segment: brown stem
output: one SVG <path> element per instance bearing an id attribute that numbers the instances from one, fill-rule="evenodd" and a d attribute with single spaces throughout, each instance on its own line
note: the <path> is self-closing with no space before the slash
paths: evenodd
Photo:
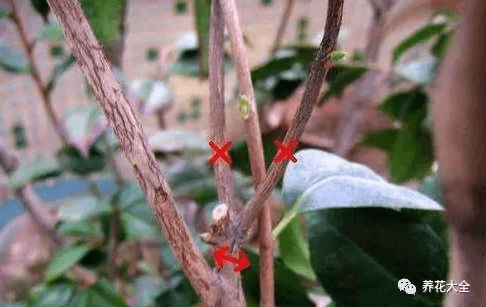
<path id="1" fill-rule="evenodd" d="M 466 7 L 461 19 L 461 24 L 455 35 L 454 42 L 439 69 L 433 92 L 432 110 L 434 129 L 434 142 L 436 148 L 441 181 L 445 192 L 445 205 L 450 229 L 451 245 L 451 255 L 449 279 L 459 283 L 464 280 L 470 285 L 469 289 L 470 293 L 457 293 L 453 292 L 447 293 L 445 307 L 476 307 L 483 306 L 486 299 L 486 239 L 486 128 L 484 100 L 486 96 L 486 64 L 484 60 L 486 21 L 486 2 L 479 0 L 465 2 Z"/>
<path id="2" fill-rule="evenodd" d="M 156 113 L 157 120 L 159 129 L 161 130 L 165 130 L 166 126 L 165 123 L 164 114 L 164 110 L 157 110 Z"/>
<path id="3" fill-rule="evenodd" d="M 116 258 L 118 247 L 118 233 L 120 216 L 120 212 L 119 203 L 118 199 L 115 199 L 112 204 L 112 217 L 110 227 L 109 251 L 108 260 L 109 260 L 108 265 L 108 274 L 111 280 L 115 280 L 119 278 L 116 263 Z"/>
<path id="4" fill-rule="evenodd" d="M 19 33 L 23 45 L 26 52 L 30 67 L 30 74 L 34 81 L 42 97 L 44 107 L 53 126 L 60 139 L 63 144 L 67 144 L 68 140 L 67 133 L 64 124 L 55 111 L 50 100 L 50 92 L 46 86 L 44 86 L 34 59 L 33 48 L 34 50 L 34 42 L 29 41 L 29 40 L 21 22 L 15 0 L 9 0 L 12 8 L 11 19 L 14 23 Z"/>
<path id="5" fill-rule="evenodd" d="M 212 0 L 212 7 L 210 27 L 209 50 L 209 75 L 210 97 L 210 139 L 221 147 L 225 140 L 226 134 L 225 119 L 224 96 L 224 55 L 225 51 L 224 44 L 224 17 L 222 13 L 220 0 Z M 227 204 L 229 211 L 229 217 L 230 223 L 234 224 L 238 214 L 241 210 L 236 207 L 235 195 L 230 166 L 222 161 L 213 165 L 216 177 L 219 202 Z M 239 276 L 235 275 L 228 267 L 222 273 L 223 277 L 231 287 L 235 295 L 223 292 L 222 296 L 227 298 L 222 302 L 222 307 L 242 307 L 246 306 L 244 293 L 241 287 L 238 287 L 238 280 Z"/>
<path id="6" fill-rule="evenodd" d="M 279 25 L 278 29 L 272 49 L 272 55 L 274 55 L 276 51 L 280 48 L 281 42 L 283 38 L 285 31 L 287 27 L 290 16 L 295 3 L 295 0 L 287 0 L 286 2 L 286 6 Z"/>
<path id="7" fill-rule="evenodd" d="M 249 151 L 251 171 L 255 187 L 259 186 L 265 177 L 266 171 L 260 126 L 259 123 L 258 112 L 255 100 L 247 54 L 245 53 L 244 41 L 235 1 L 233 0 L 222 1 L 222 7 L 226 22 L 229 29 L 231 46 L 233 58 L 236 64 L 237 76 L 240 87 L 240 95 L 249 102 L 249 112 L 245 119 L 245 124 L 247 140 Z M 263 211 L 259 219 L 260 251 L 261 256 L 260 261 L 260 306 L 265 307 L 271 307 L 275 306 L 274 291 L 273 250 L 273 245 L 274 239 L 271 230 L 271 218 L 269 202 L 263 201 Z"/>
<path id="8" fill-rule="evenodd" d="M 338 126 L 336 140 L 333 150 L 336 155 L 346 157 L 354 146 L 356 136 L 360 125 L 365 116 L 372 98 L 376 91 L 381 74 L 375 71 L 369 71 L 356 82 L 352 87 L 352 91 L 346 95 L 341 103 L 347 108 L 340 120 Z M 378 59 L 378 55 L 383 37 L 382 32 L 388 11 L 391 9 L 394 1 L 376 0 L 370 0 L 373 10 L 373 17 L 369 33 L 368 40 L 365 51 L 365 56 L 369 64 L 375 63 Z"/>
<path id="9" fill-rule="evenodd" d="M 298 140 L 303 132 L 317 101 L 317 97 L 321 88 L 329 68 L 328 61 L 328 55 L 337 48 L 337 39 L 341 25 L 343 8 L 343 0 L 329 0 L 324 36 L 321 42 L 320 47 L 315 60 L 311 68 L 309 80 L 306 86 L 302 100 L 293 119 L 291 126 L 284 139 L 284 143 L 288 143 L 292 140 Z M 263 183 L 258 186 L 255 194 L 245 207 L 241 221 L 234 233 L 233 244 L 234 248 L 239 248 L 244 244 L 249 227 L 258 215 L 263 206 L 261 205 L 267 200 L 278 181 L 282 177 L 288 162 L 272 162 L 268 172 Z"/>
<path id="10" fill-rule="evenodd" d="M 208 306 L 213 306 L 217 301 L 219 294 L 218 288 L 215 283 L 216 277 L 199 251 L 186 224 L 177 209 L 177 205 L 172 192 L 156 161 L 153 153 L 149 148 L 146 137 L 132 104 L 123 94 L 112 74 L 109 64 L 99 44 L 93 34 L 82 10 L 78 2 L 73 0 L 47 0 L 52 10 L 61 24 L 68 42 L 77 60 L 76 63 L 86 78 L 94 93 L 110 125 L 114 130 L 121 143 L 122 149 L 133 168 L 136 177 L 157 220 L 162 227 L 171 246 L 185 273 L 196 292 Z"/>

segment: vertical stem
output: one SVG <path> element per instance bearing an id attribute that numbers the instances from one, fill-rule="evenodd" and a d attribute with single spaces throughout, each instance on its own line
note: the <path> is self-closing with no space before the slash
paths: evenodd
<path id="1" fill-rule="evenodd" d="M 208 55 L 209 51 L 209 26 L 211 7 L 211 0 L 194 0 L 194 10 L 196 27 L 198 38 L 198 59 L 200 78 L 207 78 L 209 71 L 209 59 Z"/>
<path id="2" fill-rule="evenodd" d="M 248 101 L 250 109 L 248 115 L 245 120 L 245 125 L 250 158 L 250 163 L 254 185 L 258 187 L 265 177 L 266 172 L 262 140 L 257 108 L 254 95 L 248 59 L 244 45 L 244 40 L 238 15 L 236 4 L 234 0 L 226 0 L 221 3 L 226 22 L 229 29 L 232 52 L 233 58 L 236 64 L 237 76 L 240 87 L 240 94 L 244 99 Z M 273 307 L 275 303 L 274 296 L 273 248 L 274 239 L 271 230 L 271 220 L 269 202 L 263 201 L 263 211 L 259 219 L 260 255 L 260 305 L 263 307 Z"/>
<path id="3" fill-rule="evenodd" d="M 30 73 L 40 93 L 43 100 L 43 105 L 52 124 L 62 143 L 67 145 L 68 141 L 67 133 L 64 124 L 57 114 L 52 105 L 50 98 L 50 91 L 44 86 L 35 62 L 33 53 L 34 43 L 29 41 L 20 19 L 18 9 L 14 0 L 9 0 L 12 8 L 11 19 L 14 23 L 19 33 L 20 38 L 26 52 L 30 67 Z"/>
<path id="4" fill-rule="evenodd" d="M 210 26 L 209 51 L 209 73 L 210 95 L 210 139 L 220 146 L 224 143 L 226 135 L 225 122 L 224 93 L 224 17 L 222 13 L 220 0 L 212 0 L 212 9 Z M 229 221 L 233 224 L 238 216 L 240 209 L 236 207 L 235 195 L 230 165 L 223 162 L 216 162 L 213 166 L 215 171 L 219 202 L 226 203 L 229 209 Z M 234 292 L 226 290 L 223 294 L 222 307 L 242 307 L 246 306 L 244 293 L 239 282 L 239 276 L 234 274 L 227 266 L 222 273 L 223 277 L 233 289 Z"/>
<path id="5" fill-rule="evenodd" d="M 287 27 L 290 16 L 295 3 L 295 0 L 287 0 L 286 2 L 286 6 L 279 25 L 272 49 L 272 55 L 274 55 L 276 51 L 280 48 L 281 42 L 283 38 L 285 31 Z"/>

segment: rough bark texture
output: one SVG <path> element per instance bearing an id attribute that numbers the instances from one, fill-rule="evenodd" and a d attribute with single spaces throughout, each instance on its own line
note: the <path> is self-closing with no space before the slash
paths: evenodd
<path id="1" fill-rule="evenodd" d="M 484 101 L 486 94 L 486 61 L 483 53 L 486 48 L 486 39 L 484 34 L 486 30 L 486 2 L 481 0 L 467 1 L 460 28 L 456 34 L 455 41 L 440 70 L 438 79 L 434 89 L 433 108 L 434 135 L 441 178 L 445 194 L 446 210 L 450 228 L 451 246 L 450 279 L 460 282 L 465 279 L 470 285 L 470 293 L 448 293 L 446 300 L 446 307 L 470 307 L 483 306 L 486 299 L 486 144 L 486 109 Z"/>
<path id="2" fill-rule="evenodd" d="M 100 105 L 110 125 L 114 130 L 121 143 L 123 151 L 133 167 L 135 176 L 139 183 L 157 220 L 164 230 L 177 258 L 195 290 L 207 306 L 213 306 L 216 302 L 218 294 L 214 274 L 197 248 L 186 225 L 177 209 L 173 195 L 149 147 L 141 125 L 136 116 L 133 106 L 123 94 L 112 74 L 109 64 L 100 46 L 96 40 L 84 15 L 78 3 L 72 0 L 48 0 L 52 10 L 62 25 L 66 37 L 76 59 L 77 64 L 93 90 Z"/>
<path id="3" fill-rule="evenodd" d="M 222 146 L 226 139 L 224 96 L 224 17 L 222 11 L 220 0 L 212 0 L 211 6 L 212 8 L 210 28 L 209 49 L 209 72 L 210 94 L 210 139 L 220 146 Z M 227 204 L 230 223 L 234 223 L 241 208 L 236 207 L 235 195 L 231 169 L 229 165 L 222 161 L 218 161 L 213 166 L 215 171 L 219 202 Z M 241 286 L 238 287 L 239 275 L 234 273 L 229 266 L 226 266 L 222 273 L 223 278 L 230 287 L 223 289 L 221 307 L 242 307 L 246 306 L 244 293 Z"/>
<path id="4" fill-rule="evenodd" d="M 343 9 L 343 0 L 329 0 L 324 36 L 321 42 L 320 47 L 315 60 L 312 66 L 309 79 L 300 105 L 295 115 L 291 126 L 286 135 L 283 143 L 287 143 L 293 139 L 298 140 L 302 134 L 309 119 L 317 100 L 321 88 L 328 71 L 328 55 L 335 50 L 337 43 L 337 39 L 341 25 Z M 256 193 L 248 203 L 243 212 L 241 222 L 235 230 L 232 230 L 233 236 L 232 244 L 234 248 L 238 248 L 242 246 L 246 239 L 246 235 L 251 224 L 259 214 L 263 206 L 262 205 L 268 198 L 271 192 L 275 187 L 278 181 L 283 175 L 287 162 L 278 163 L 274 162 L 271 165 L 263 183 L 258 186 Z"/>
<path id="5" fill-rule="evenodd" d="M 262 183 L 266 173 L 262 139 L 257 107 L 254 94 L 249 65 L 248 57 L 245 51 L 244 40 L 238 15 L 236 4 L 235 0 L 224 0 L 222 4 L 223 13 L 230 33 L 230 38 L 232 54 L 236 67 L 240 95 L 249 103 L 248 115 L 245 119 L 245 129 L 250 159 L 250 163 L 253 181 L 256 188 Z M 271 231 L 271 218 L 269 202 L 264 200 L 262 212 L 259 217 L 260 253 L 260 307 L 271 307 L 275 306 L 274 291 L 273 250 L 273 244 L 274 240 Z M 234 254 L 238 250 L 232 250 Z M 235 224 L 229 226 L 233 228 Z"/>

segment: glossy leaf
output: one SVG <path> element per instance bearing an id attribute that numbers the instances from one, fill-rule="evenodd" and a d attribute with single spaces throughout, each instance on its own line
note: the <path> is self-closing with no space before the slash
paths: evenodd
<path id="1" fill-rule="evenodd" d="M 439 34 L 444 30 L 446 24 L 429 24 L 414 32 L 408 37 L 399 44 L 394 50 L 392 56 L 392 63 L 395 63 L 406 51 L 420 43 L 422 43 Z"/>
<path id="2" fill-rule="evenodd" d="M 284 264 L 295 273 L 311 280 L 317 280 L 317 279 L 310 262 L 310 255 L 308 243 L 304 238 L 301 231 L 298 218 L 294 218 L 283 230 L 278 237 L 280 256 Z"/>
<path id="3" fill-rule="evenodd" d="M 29 161 L 20 165 L 15 172 L 11 174 L 9 180 L 9 184 L 12 189 L 17 189 L 28 183 L 43 179 L 60 175 L 62 172 L 62 168 L 57 159 L 47 155 L 41 155 L 39 154 Z"/>
<path id="4" fill-rule="evenodd" d="M 140 187 L 137 183 L 133 182 L 130 182 L 130 183 L 123 187 L 120 194 L 118 198 L 118 200 L 121 206 L 124 210 L 126 210 L 135 205 L 136 205 L 141 202 L 145 202 L 145 196 L 142 191 Z"/>
<path id="5" fill-rule="evenodd" d="M 402 91 L 394 93 L 390 95 L 381 103 L 380 108 L 382 111 L 386 113 L 394 119 L 399 120 L 405 122 L 413 115 L 418 111 L 422 110 L 426 106 L 428 102 L 428 98 L 427 94 L 420 87 L 407 91 Z"/>
<path id="6" fill-rule="evenodd" d="M 187 130 L 166 130 L 154 132 L 148 135 L 148 141 L 149 145 L 155 152 L 168 153 L 172 153 L 185 151 L 202 152 L 207 152 L 209 148 L 208 142 L 200 135 L 194 132 Z"/>
<path id="7" fill-rule="evenodd" d="M 73 146 L 87 159 L 91 148 L 93 144 L 108 127 L 106 119 L 99 107 L 94 104 L 87 104 L 78 107 L 68 113 L 65 117 L 65 124 L 67 131 L 70 144 Z"/>
<path id="8" fill-rule="evenodd" d="M 92 306 L 115 307 L 127 307 L 127 305 L 123 298 L 119 295 L 111 284 L 107 281 L 103 279 L 92 285 L 84 294 L 86 305 L 82 306 L 90 307 Z"/>
<path id="9" fill-rule="evenodd" d="M 288 165 L 284 178 L 283 188 L 285 204 L 289 205 L 300 206 L 300 211 L 305 213 L 309 223 L 308 229 L 311 265 L 321 284 L 337 305 L 354 306 L 439 306 L 442 294 L 430 293 L 411 296 L 397 290 L 397 281 L 402 278 L 408 278 L 418 286 L 424 279 L 437 280 L 445 280 L 447 272 L 447 248 L 440 237 L 428 223 L 427 218 L 432 215 L 440 214 L 443 209 L 440 205 L 418 192 L 388 183 L 365 166 L 349 162 L 332 154 L 317 150 L 311 149 L 297 152 L 299 163 Z"/>
<path id="10" fill-rule="evenodd" d="M 85 175 L 103 170 L 107 163 L 107 157 L 105 153 L 100 150 L 98 146 L 92 146 L 86 156 L 81 153 L 76 147 L 72 146 L 64 146 L 58 153 L 58 158 L 63 167 L 78 175 Z"/>
<path id="11" fill-rule="evenodd" d="M 401 64 L 396 66 L 395 69 L 399 76 L 406 79 L 422 85 L 427 85 L 431 83 L 433 78 L 435 75 L 438 63 L 437 58 L 433 57 L 424 57 L 407 63 Z"/>
<path id="12" fill-rule="evenodd" d="M 174 274 L 168 283 L 166 284 L 167 290 L 162 293 L 156 300 L 156 307 L 171 307 L 175 306 L 182 307 L 191 307 L 195 305 L 199 300 L 197 295 L 191 286 L 187 278 L 181 273 Z"/>
<path id="13" fill-rule="evenodd" d="M 334 67 L 335 71 L 336 70 L 334 78 L 329 84 L 326 92 L 323 96 L 321 103 L 325 102 L 330 98 L 335 96 L 337 97 L 341 96 L 344 91 L 346 87 L 358 80 L 369 68 L 358 66 L 352 66 L 339 64 Z"/>
<path id="14" fill-rule="evenodd" d="M 365 166 L 356 163 L 352 163 L 334 155 L 323 151 L 312 149 L 297 151 L 296 156 L 299 162 L 295 164 L 288 164 L 283 181 L 283 190 L 284 202 L 289 206 L 300 204 L 300 212 L 304 212 L 332 208 L 350 208 L 373 207 L 386 208 L 396 210 L 443 210 L 439 204 L 418 192 L 396 185 L 389 183 Z"/>
<path id="15" fill-rule="evenodd" d="M 65 273 L 71 267 L 84 257 L 91 247 L 87 243 L 83 243 L 78 245 L 68 247 L 57 254 L 51 261 L 49 265 L 47 270 L 45 279 L 49 282 L 53 281 Z"/>
<path id="16" fill-rule="evenodd" d="M 367 133 L 363 139 L 361 145 L 368 147 L 378 148 L 383 150 L 390 154 L 393 152 L 393 148 L 395 140 L 399 133 L 399 129 L 387 129 L 383 130 L 380 130 Z"/>
<path id="17" fill-rule="evenodd" d="M 24 73 L 29 71 L 30 67 L 28 60 L 24 54 L 20 51 L 6 44 L 0 44 L 0 65 L 6 72 L 13 73 Z"/>

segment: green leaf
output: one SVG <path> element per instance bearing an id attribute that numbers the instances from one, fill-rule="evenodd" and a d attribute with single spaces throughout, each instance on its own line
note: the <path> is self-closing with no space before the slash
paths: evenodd
<path id="1" fill-rule="evenodd" d="M 332 154 L 310 148 L 296 153 L 299 163 L 288 165 L 283 184 L 284 200 L 287 205 L 300 206 L 300 211 L 305 213 L 309 223 L 309 236 L 310 260 L 315 273 L 325 290 L 339 306 L 439 306 L 441 299 L 440 294 L 430 293 L 411 296 L 397 290 L 397 281 L 402 278 L 407 278 L 418 286 L 424 280 L 445 280 L 447 271 L 447 250 L 442 240 L 426 221 L 428 216 L 441 213 L 442 207 L 434 201 L 415 191 L 388 183 L 365 166 L 349 162 Z"/>
<path id="2" fill-rule="evenodd" d="M 396 66 L 395 69 L 399 76 L 403 78 L 414 82 L 421 85 L 427 85 L 431 83 L 434 76 L 435 76 L 438 63 L 438 59 L 434 57 L 424 57 L 413 61 Z"/>
<path id="3" fill-rule="evenodd" d="M 75 291 L 75 285 L 69 283 L 64 282 L 51 285 L 43 285 L 38 289 L 38 293 L 35 294 L 35 299 L 33 305 L 35 307 L 50 307 L 65 306 L 69 302 Z"/>
<path id="4" fill-rule="evenodd" d="M 100 237 L 103 235 L 102 230 L 100 224 L 90 219 L 84 219 L 86 220 L 71 222 L 63 223 L 59 226 L 58 231 L 61 234 L 68 236 L 75 236 L 82 237 L 95 236 Z"/>
<path id="5" fill-rule="evenodd" d="M 9 180 L 9 184 L 12 189 L 16 189 L 21 187 L 28 183 L 43 179 L 60 175 L 62 171 L 61 167 L 58 161 L 53 157 L 46 155 L 41 155 L 39 154 L 29 161 L 20 165 L 15 172 L 11 174 Z"/>
<path id="6" fill-rule="evenodd" d="M 385 129 L 383 130 L 373 131 L 366 134 L 361 144 L 364 146 L 378 148 L 383 150 L 390 154 L 393 152 L 393 145 L 400 131 L 396 129 Z"/>
<path id="7" fill-rule="evenodd" d="M 177 14 L 182 14 L 186 12 L 187 10 L 187 2 L 183 0 L 177 0 L 174 7 Z"/>
<path id="8" fill-rule="evenodd" d="M 138 305 L 136 306 L 143 307 L 149 307 L 153 306 L 155 299 L 160 295 L 166 291 L 165 284 L 164 280 L 159 277 L 148 275 L 143 275 L 136 278 L 134 282 L 134 287 L 136 290 L 136 296 L 138 300 Z"/>
<path id="9" fill-rule="evenodd" d="M 427 105 L 428 101 L 428 97 L 421 87 L 418 87 L 411 90 L 397 92 L 390 95 L 381 103 L 380 108 L 382 111 L 386 113 L 394 119 L 396 119 L 405 122 L 413 115 L 418 111 L 423 109 Z"/>
<path id="10" fill-rule="evenodd" d="M 152 133 L 148 136 L 148 141 L 149 145 L 155 152 L 164 153 L 172 153 L 186 151 L 199 152 L 207 152 L 209 148 L 208 142 L 200 135 L 194 132 L 187 130 L 174 130 L 167 130 L 159 131 Z"/>
<path id="11" fill-rule="evenodd" d="M 306 67 L 314 61 L 318 48 L 311 46 L 287 46 L 282 48 L 276 53 L 275 57 L 267 62 L 256 67 L 251 70 L 251 76 L 254 84 L 260 81 L 264 81 L 270 77 L 275 76 L 291 69 L 296 64 Z"/>
<path id="12" fill-rule="evenodd" d="M 323 151 L 312 149 L 306 149 L 296 153 L 298 163 L 288 165 L 283 180 L 283 192 L 284 202 L 289 206 L 300 203 L 300 212 L 304 212 L 339 207 L 351 208 L 376 207 L 398 210 L 443 210 L 439 204 L 418 192 L 396 185 L 389 183 L 365 166 L 356 163 L 352 163 L 334 155 Z"/>
<path id="13" fill-rule="evenodd" d="M 63 167 L 78 175 L 85 175 L 103 170 L 107 162 L 107 157 L 105 153 L 101 151 L 98 146 L 92 146 L 86 154 L 81 153 L 79 149 L 73 146 L 69 145 L 63 147 L 58 153 L 58 158 Z M 87 142 L 82 141 L 78 143 L 79 147 L 84 146 L 89 142 L 89 138 L 83 140 Z M 74 140 L 79 140 L 82 138 L 78 138 Z M 84 151 L 85 147 L 82 147 Z"/>
<path id="14" fill-rule="evenodd" d="M 130 89 L 134 99 L 138 101 L 140 105 L 140 109 L 142 114 L 146 115 L 150 115 L 160 110 L 164 112 L 168 111 L 172 108 L 174 100 L 174 95 L 165 84 L 164 82 L 158 80 L 142 79 L 137 79 L 131 83 Z"/>
<path id="15" fill-rule="evenodd" d="M 280 253 L 280 255 L 284 264 L 295 273 L 299 275 L 315 281 L 317 278 L 312 268 L 310 261 L 310 256 L 308 243 L 304 239 L 300 227 L 298 218 L 294 218 L 289 224 L 281 233 L 278 238 Z"/>
<path id="16" fill-rule="evenodd" d="M 97 39 L 103 43 L 113 42 L 121 36 L 120 28 L 123 22 L 123 11 L 126 4 L 126 0 L 81 0 L 80 3 L 95 35 Z"/>
<path id="17" fill-rule="evenodd" d="M 439 58 L 443 58 L 449 49 L 450 46 L 452 42 L 453 37 L 453 33 L 452 31 L 444 33 L 441 33 L 435 42 L 431 50 L 431 54 Z"/>
<path id="18" fill-rule="evenodd" d="M 325 102 L 330 98 L 334 96 L 338 97 L 341 96 L 347 86 L 353 83 L 359 79 L 368 69 L 367 67 L 353 66 L 338 64 L 333 68 L 337 71 L 333 81 L 329 82 L 328 88 L 326 92 L 323 96 L 321 103 Z"/>
<path id="19" fill-rule="evenodd" d="M 294 273 L 284 265 L 280 259 L 276 259 L 274 264 L 275 284 L 275 305 L 281 307 L 293 307 L 297 306 L 302 307 L 313 307 L 316 305 L 308 298 L 306 289 L 302 284 L 299 276 Z M 247 300 L 259 302 L 259 296 L 260 292 L 259 285 L 260 257 L 254 252 L 247 249 L 244 251 L 247 253 L 251 263 L 251 267 L 241 272 L 244 281 L 243 286 Z"/>
<path id="20" fill-rule="evenodd" d="M 146 59 L 151 62 L 152 62 L 158 59 L 158 57 L 159 57 L 157 48 L 149 48 L 146 53 Z"/>
<path id="21" fill-rule="evenodd" d="M 75 199 L 71 199 L 67 201 L 60 206 L 58 210 L 58 215 L 60 220 L 68 222 L 77 222 L 82 221 L 90 217 L 96 216 L 102 213 L 106 213 L 111 211 L 111 209 L 107 203 L 90 196 Z"/>
<path id="22" fill-rule="evenodd" d="M 93 144 L 106 129 L 107 127 L 107 122 L 100 108 L 94 104 L 87 104 L 78 107 L 70 111 L 65 117 L 65 124 L 67 131 L 70 144 L 76 148 L 85 158 L 88 157 L 91 147 L 92 149 Z"/>
<path id="23" fill-rule="evenodd" d="M 86 243 L 82 243 L 82 244 L 71 246 L 59 252 L 51 261 L 48 267 L 45 279 L 48 283 L 53 281 L 65 273 L 71 267 L 84 257 L 90 249 L 90 245 Z"/>
<path id="24" fill-rule="evenodd" d="M 392 64 L 396 63 L 399 58 L 408 50 L 417 44 L 422 43 L 430 39 L 430 38 L 439 34 L 444 30 L 446 24 L 429 24 L 416 31 L 400 43 L 394 50 L 392 56 Z"/>
<path id="25" fill-rule="evenodd" d="M 0 4 L 0 18 L 9 18 L 9 17 L 11 13 L 10 9 L 8 8 L 7 7 L 6 3 L 2 4 L 4 5 Z"/>
<path id="26" fill-rule="evenodd" d="M 198 46 L 198 41 L 197 34 L 193 32 L 186 32 L 181 35 L 177 40 L 175 44 L 178 51 L 177 61 L 172 64 L 171 70 L 175 73 L 183 76 L 192 77 L 199 77 Z M 224 66 L 224 70 L 227 71 L 231 69 L 233 65 L 230 57 L 225 52 Z"/>
<path id="27" fill-rule="evenodd" d="M 123 298 L 118 294 L 114 288 L 107 280 L 101 280 L 91 286 L 85 293 L 85 299 L 86 305 L 82 307 L 98 306 L 109 307 L 127 307 L 127 305 Z"/>
<path id="28" fill-rule="evenodd" d="M 410 117 L 398 134 L 395 141 L 390 159 L 389 168 L 391 175 L 397 183 L 402 183 L 414 178 L 421 177 L 427 174 L 430 170 L 434 160 L 434 153 L 432 145 L 432 139 L 431 134 L 422 127 L 422 123 L 425 115 L 420 111 L 419 114 Z"/>
<path id="29" fill-rule="evenodd" d="M 23 53 L 17 50 L 6 44 L 2 43 L 0 46 L 0 65 L 6 72 L 13 73 L 24 73 L 29 71 L 30 67 L 28 60 Z"/>
<path id="30" fill-rule="evenodd" d="M 120 224 L 124 229 L 127 239 L 133 240 L 152 239 L 159 237 L 161 233 L 158 227 L 153 223 L 147 222 L 146 220 L 139 216 L 125 212 L 121 215 Z"/>
<path id="31" fill-rule="evenodd" d="M 325 290 L 339 306 L 388 306 L 392 307 L 411 306 L 441 306 L 441 293 L 421 293 L 420 286 L 423 280 L 447 280 L 447 250 L 438 236 L 428 225 L 403 213 L 381 208 L 358 208 L 348 209 L 342 208 L 319 210 L 308 214 L 309 224 L 309 242 L 312 265 L 319 280 Z M 407 277 L 418 289 L 418 293 L 412 296 L 397 290 L 397 281 Z"/>
<path id="32" fill-rule="evenodd" d="M 43 25 L 39 32 L 38 36 L 37 34 L 37 39 L 41 41 L 48 41 L 52 43 L 62 43 L 64 40 L 64 35 L 61 27 L 55 22 L 50 22 L 48 23 Z"/>
<path id="33" fill-rule="evenodd" d="M 123 187 L 120 194 L 118 198 L 118 200 L 121 206 L 124 210 L 128 210 L 131 207 L 139 203 L 145 203 L 146 201 L 145 196 L 142 191 L 140 187 L 137 183 L 133 182 L 130 182 L 130 183 Z"/>
<path id="34" fill-rule="evenodd" d="M 434 176 L 427 176 L 422 182 L 419 189 L 419 192 L 427 196 L 432 199 L 441 204 L 443 203 L 443 198 L 439 179 L 437 175 L 432 175 Z"/>
<path id="35" fill-rule="evenodd" d="M 201 76 L 206 77 L 209 73 L 209 31 L 210 25 L 211 5 L 211 1 L 207 0 L 194 0 L 194 12 L 196 28 L 198 39 L 198 56 L 200 72 Z"/>
<path id="36" fill-rule="evenodd" d="M 55 86 L 59 80 L 61 76 L 73 66 L 75 62 L 75 59 L 72 54 L 70 54 L 60 63 L 55 66 L 53 70 L 52 74 L 46 86 L 47 91 L 52 91 Z"/>

